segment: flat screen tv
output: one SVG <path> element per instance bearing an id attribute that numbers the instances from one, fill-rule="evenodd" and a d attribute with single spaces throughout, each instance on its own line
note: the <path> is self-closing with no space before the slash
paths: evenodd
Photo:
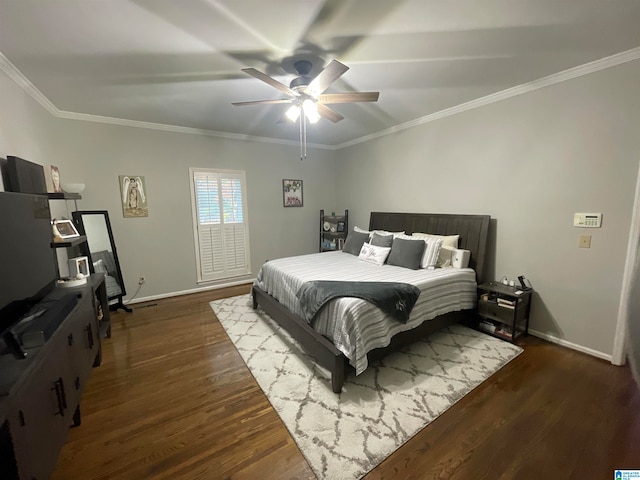
<path id="1" fill-rule="evenodd" d="M 4 332 L 17 322 L 32 309 L 50 292 L 54 289 L 58 274 L 55 251 L 51 246 L 52 239 L 50 210 L 47 196 L 21 193 L 0 192 L 0 221 L 2 226 L 0 236 L 0 332 Z"/>

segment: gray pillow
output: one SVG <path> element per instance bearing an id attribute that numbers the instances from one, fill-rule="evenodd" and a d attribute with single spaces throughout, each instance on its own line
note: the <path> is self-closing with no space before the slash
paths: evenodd
<path id="1" fill-rule="evenodd" d="M 394 238 L 391 250 L 387 259 L 387 264 L 394 265 L 416 270 L 420 268 L 420 263 L 427 244 L 421 240 L 411 240 L 399 238 Z"/>
<path id="2" fill-rule="evenodd" d="M 358 256 L 362 248 L 363 244 L 369 240 L 369 234 L 352 231 L 348 235 L 342 250 L 343 252 L 352 254 Z"/>
<path id="3" fill-rule="evenodd" d="M 369 243 L 374 246 L 387 247 L 391 247 L 394 239 L 392 235 L 381 235 L 377 233 L 373 233 L 371 240 Z"/>

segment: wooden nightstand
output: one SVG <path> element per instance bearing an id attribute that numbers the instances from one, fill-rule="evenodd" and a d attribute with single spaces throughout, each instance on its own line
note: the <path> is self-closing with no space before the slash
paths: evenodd
<path id="1" fill-rule="evenodd" d="M 477 311 L 479 316 L 478 329 L 493 336 L 513 342 L 523 334 L 528 334 L 532 289 L 527 290 L 498 283 L 492 282 L 478 286 L 478 302 Z"/>

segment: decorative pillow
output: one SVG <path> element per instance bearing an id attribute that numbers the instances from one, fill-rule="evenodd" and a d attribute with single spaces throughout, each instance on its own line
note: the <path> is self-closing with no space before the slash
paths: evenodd
<path id="1" fill-rule="evenodd" d="M 442 239 L 426 238 L 428 239 L 423 239 L 426 245 L 420 264 L 420 268 L 429 268 L 434 269 L 438 261 L 440 252 L 442 247 Z"/>
<path id="2" fill-rule="evenodd" d="M 453 250 L 458 248 L 459 235 L 448 235 L 448 236 L 423 233 L 413 233 L 411 236 L 424 239 L 427 238 L 438 238 L 443 240 L 438 259 L 435 267 L 441 267 L 445 266 L 450 265 L 451 251 L 443 247 L 451 247 Z"/>
<path id="3" fill-rule="evenodd" d="M 443 245 L 441 248 L 438 260 L 437 266 L 441 268 L 444 267 L 448 267 L 452 265 L 452 256 L 457 249 L 453 247 Z"/>
<path id="4" fill-rule="evenodd" d="M 421 261 L 426 247 L 426 241 L 421 241 L 411 240 L 403 238 L 395 238 L 394 240 L 386 264 L 399 266 L 416 270 L 420 268 Z"/>
<path id="5" fill-rule="evenodd" d="M 94 272 L 97 273 L 107 273 L 107 270 L 102 259 L 100 259 L 94 262 L 93 261 Z"/>
<path id="6" fill-rule="evenodd" d="M 342 251 L 354 255 L 359 255 L 363 244 L 369 240 L 369 233 L 363 233 L 359 232 L 355 231 L 349 233 L 343 247 Z"/>
<path id="7" fill-rule="evenodd" d="M 389 235 L 393 235 L 394 238 L 400 235 L 404 235 L 405 233 L 404 231 L 398 232 L 393 232 L 382 230 L 372 230 L 374 231 L 365 230 L 356 226 L 355 225 L 354 230 L 355 231 L 361 233 L 365 233 L 369 234 L 370 238 L 374 233 L 385 236 Z"/>
<path id="8" fill-rule="evenodd" d="M 368 243 L 364 243 L 359 254 L 359 258 L 367 262 L 372 263 L 378 265 L 383 265 L 388 256 L 391 249 L 390 247 L 381 247 L 372 245 Z"/>
<path id="9" fill-rule="evenodd" d="M 370 244 L 374 246 L 387 247 L 391 247 L 394 239 L 393 235 L 382 235 L 378 233 L 373 233 L 370 240 Z"/>

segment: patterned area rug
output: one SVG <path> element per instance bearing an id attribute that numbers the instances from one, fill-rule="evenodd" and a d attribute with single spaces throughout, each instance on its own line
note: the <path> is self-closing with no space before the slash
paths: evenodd
<path id="1" fill-rule="evenodd" d="M 521 348 L 459 325 L 450 327 L 370 365 L 364 373 L 358 376 L 348 374 L 341 395 L 332 393 L 329 372 L 316 365 L 312 358 L 305 354 L 294 340 L 261 310 L 252 310 L 250 294 L 210 302 L 211 306 L 233 343 L 294 439 L 316 475 L 320 479 L 355 479 L 363 476 L 462 397 L 522 352 Z"/>

